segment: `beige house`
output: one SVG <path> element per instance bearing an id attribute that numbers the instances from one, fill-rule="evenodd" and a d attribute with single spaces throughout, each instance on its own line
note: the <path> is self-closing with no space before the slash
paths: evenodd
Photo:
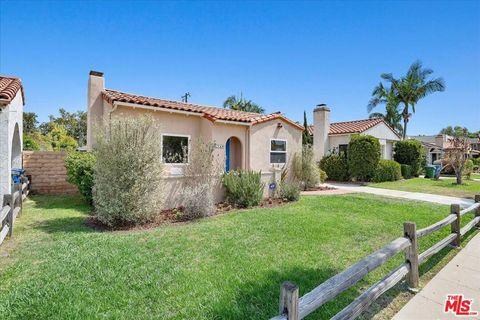
<path id="1" fill-rule="evenodd" d="M 375 118 L 342 122 L 330 123 L 330 110 L 324 103 L 317 106 L 313 113 L 314 124 L 308 128 L 313 138 L 316 161 L 320 161 L 324 155 L 327 155 L 333 152 L 339 153 L 346 152 L 349 143 L 351 138 L 352 134 L 359 134 L 372 135 L 380 140 L 382 159 L 393 160 L 393 146 L 395 142 L 401 140 L 400 136 L 381 118 Z"/>
<path id="2" fill-rule="evenodd" d="M 12 187 L 11 168 L 18 169 L 22 168 L 22 143 L 23 121 L 23 109 L 25 102 L 24 93 L 21 81 L 19 78 L 0 76 L 0 206 L 2 205 L 3 195 L 12 193 Z"/>
<path id="3" fill-rule="evenodd" d="M 185 147 L 189 151 L 192 147 L 192 143 L 198 139 L 215 143 L 217 157 L 227 171 L 237 169 L 253 170 L 262 172 L 262 179 L 267 184 L 272 179 L 279 180 L 281 170 L 289 163 L 296 152 L 301 152 L 303 127 L 279 113 L 265 114 L 252 113 L 154 98 L 132 94 L 106 89 L 103 73 L 91 71 L 88 83 L 88 116 L 87 149 L 91 150 L 95 143 L 95 133 L 93 129 L 104 126 L 109 120 L 117 117 L 136 116 L 148 114 L 157 119 L 162 131 L 162 158 L 166 167 L 166 180 L 168 185 L 167 206 L 176 206 L 178 200 L 176 196 L 181 187 L 185 160 L 182 155 Z M 217 195 L 217 200 L 221 199 L 223 195 L 219 188 Z"/>

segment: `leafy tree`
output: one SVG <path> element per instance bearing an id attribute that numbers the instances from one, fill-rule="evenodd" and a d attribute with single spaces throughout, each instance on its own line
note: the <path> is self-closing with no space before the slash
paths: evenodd
<path id="1" fill-rule="evenodd" d="M 306 111 L 304 111 L 304 130 L 302 134 L 302 144 L 305 145 L 312 145 L 313 143 L 313 137 L 309 134 L 307 118 L 306 113 Z"/>
<path id="2" fill-rule="evenodd" d="M 448 135 L 453 136 L 459 136 L 464 135 L 466 129 L 466 133 L 469 138 L 475 138 L 479 137 L 480 133 L 480 130 L 476 132 L 472 132 L 467 129 L 460 126 L 456 126 L 452 127 L 453 126 L 448 126 L 448 127 L 441 129 L 439 133 Z"/>
<path id="3" fill-rule="evenodd" d="M 423 160 L 425 156 L 425 151 L 420 141 L 411 139 L 407 140 L 399 141 L 394 145 L 394 160 L 401 164 L 408 165 L 411 167 L 411 172 L 414 176 L 418 176 L 422 165 Z"/>
<path id="4" fill-rule="evenodd" d="M 349 143 L 347 155 L 348 159 L 348 165 L 351 177 L 356 179 L 358 181 L 370 181 L 375 175 L 377 167 L 381 157 L 380 144 L 378 139 L 369 135 L 352 135 L 351 139 Z"/>
<path id="5" fill-rule="evenodd" d="M 395 92 L 392 87 L 386 89 L 381 82 L 379 85 L 375 87 L 372 93 L 372 97 L 367 107 L 367 110 L 370 114 L 369 118 L 382 118 L 395 130 L 400 134 L 404 133 L 403 132 L 403 128 L 401 124 L 402 115 L 399 106 L 399 100 L 398 100 Z M 373 109 L 380 104 L 385 104 L 385 113 L 377 112 L 371 113 Z"/>
<path id="6" fill-rule="evenodd" d="M 78 148 L 78 144 L 73 137 L 69 136 L 64 126 L 59 124 L 53 123 L 51 127 L 51 131 L 48 133 L 47 137 L 51 144 L 54 151 L 61 150 L 74 150 Z"/>
<path id="7" fill-rule="evenodd" d="M 24 133 L 23 136 L 23 150 L 38 151 L 53 151 L 51 143 L 48 138 L 44 135 L 42 135 L 39 131 L 35 131 L 31 133 Z"/>
<path id="8" fill-rule="evenodd" d="M 458 185 L 462 184 L 462 179 L 463 173 L 468 156 L 470 145 L 469 140 L 467 136 L 467 130 L 465 129 L 463 134 L 459 135 L 455 135 L 454 137 L 449 139 L 450 146 L 446 149 L 445 154 L 445 158 L 448 164 L 452 166 L 455 172 L 456 178 L 456 182 Z"/>
<path id="9" fill-rule="evenodd" d="M 29 134 L 34 132 L 38 130 L 37 126 L 38 124 L 37 115 L 33 112 L 23 112 L 23 133 Z"/>
<path id="10" fill-rule="evenodd" d="M 246 100 L 241 94 L 240 98 L 235 97 L 237 96 L 232 95 L 225 100 L 223 104 L 224 109 L 225 108 L 229 108 L 229 109 L 242 111 L 258 113 L 264 113 L 265 111 L 264 109 L 252 101 L 250 100 Z"/>
<path id="11" fill-rule="evenodd" d="M 423 68 L 421 61 L 417 61 L 412 64 L 404 77 L 397 79 L 390 73 L 384 73 L 380 77 L 390 83 L 396 97 L 401 105 L 403 105 L 402 115 L 404 124 L 403 125 L 403 139 L 406 139 L 407 129 L 407 125 L 411 116 L 410 107 L 412 108 L 412 112 L 415 113 L 416 104 L 423 98 L 432 93 L 437 92 L 441 92 L 445 90 L 445 84 L 443 78 L 438 78 L 431 80 L 428 79 L 433 72 L 433 70 L 428 68 Z"/>
<path id="12" fill-rule="evenodd" d="M 83 145 L 86 143 L 87 121 L 87 113 L 82 111 L 73 112 L 69 112 L 62 108 L 60 108 L 58 117 L 51 115 L 49 117 L 49 121 L 40 125 L 40 129 L 44 135 L 48 135 L 53 128 L 54 124 L 60 125 L 64 127 L 68 135 L 72 137 L 76 140 L 78 145 Z"/>

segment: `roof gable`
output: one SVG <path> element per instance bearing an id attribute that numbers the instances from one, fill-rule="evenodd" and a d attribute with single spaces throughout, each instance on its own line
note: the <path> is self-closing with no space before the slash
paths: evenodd
<path id="1" fill-rule="evenodd" d="M 24 96 L 23 87 L 20 79 L 14 77 L 0 76 L 0 99 L 4 101 L 1 102 L 6 102 L 6 104 L 9 104 L 15 97 L 18 91 L 20 90 L 22 94 L 22 98 L 23 104 L 25 104 L 25 100 Z"/>
<path id="2" fill-rule="evenodd" d="M 398 138 L 399 136 L 384 119 L 380 118 L 372 118 L 370 119 L 366 119 L 350 121 L 340 122 L 335 122 L 330 124 L 329 135 L 337 135 L 348 134 L 363 133 L 368 130 L 382 123 L 386 125 Z M 313 135 L 313 125 L 308 127 L 308 131 L 310 135 Z"/>
<path id="3" fill-rule="evenodd" d="M 212 121 L 221 120 L 254 124 L 261 123 L 277 119 L 281 119 L 292 125 L 300 130 L 303 130 L 303 126 L 287 118 L 280 113 L 264 114 L 255 113 L 201 105 L 176 101 L 160 99 L 132 94 L 106 89 L 102 94 L 104 100 L 110 103 L 119 102 L 129 103 L 165 109 L 184 111 L 198 113 L 204 117 Z"/>

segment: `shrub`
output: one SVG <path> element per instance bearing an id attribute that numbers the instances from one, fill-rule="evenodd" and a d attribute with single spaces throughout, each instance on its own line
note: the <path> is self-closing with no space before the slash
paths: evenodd
<path id="1" fill-rule="evenodd" d="M 412 167 L 410 165 L 402 164 L 401 165 L 401 174 L 404 179 L 411 179 L 413 177 L 412 172 Z"/>
<path id="2" fill-rule="evenodd" d="M 112 120 L 109 126 L 99 136 L 95 147 L 97 157 L 94 180 L 93 199 L 95 210 L 99 220 L 109 226 L 144 223 L 153 220 L 160 212 L 163 199 L 163 186 L 162 179 L 163 167 L 161 159 L 160 130 L 150 117 L 140 117 L 136 118 L 123 118 Z"/>
<path id="3" fill-rule="evenodd" d="M 288 201 L 298 201 L 300 196 L 300 185 L 296 182 L 282 182 L 279 187 L 279 194 L 281 199 Z"/>
<path id="4" fill-rule="evenodd" d="M 396 142 L 394 148 L 394 160 L 401 164 L 411 165 L 412 169 L 412 176 L 418 176 L 422 168 L 422 164 L 425 160 L 425 152 L 422 146 L 420 141 L 411 139 L 413 140 L 405 140 Z"/>
<path id="5" fill-rule="evenodd" d="M 211 215 L 215 212 L 216 208 L 215 207 L 214 198 L 212 193 L 212 189 L 209 185 L 205 184 L 200 184 L 196 185 L 189 185 L 184 188 L 182 192 L 182 201 L 184 210 L 181 215 L 182 219 L 193 219 Z"/>
<path id="6" fill-rule="evenodd" d="M 96 158 L 94 154 L 89 152 L 80 152 L 72 151 L 74 152 L 69 152 L 65 158 L 65 166 L 67 170 L 67 181 L 72 184 L 76 185 L 81 195 L 90 203 L 92 203 L 92 190 L 94 182 L 94 169 Z"/>
<path id="7" fill-rule="evenodd" d="M 401 173 L 401 168 L 400 164 L 395 161 L 391 160 L 380 160 L 374 176 L 373 181 L 376 182 L 393 181 L 400 180 L 402 176 Z"/>
<path id="8" fill-rule="evenodd" d="M 465 163 L 463 173 L 468 180 L 472 179 L 471 178 L 471 174 L 472 174 L 474 169 L 474 165 L 472 160 L 469 159 L 465 161 Z"/>
<path id="9" fill-rule="evenodd" d="M 242 208 L 258 205 L 262 199 L 265 185 L 261 180 L 261 172 L 245 171 L 240 170 L 236 171 L 231 171 L 223 174 L 223 184 L 226 190 L 226 196 L 227 202 L 239 207 L 244 207 Z"/>
<path id="10" fill-rule="evenodd" d="M 182 191 L 182 202 L 184 209 L 182 219 L 193 219 L 213 214 L 216 210 L 214 200 L 214 188 L 219 172 L 219 162 L 214 155 L 215 147 L 214 143 L 207 143 L 201 140 L 195 142 L 189 156 L 189 162 L 185 168 L 185 173 L 184 188 Z"/>
<path id="11" fill-rule="evenodd" d="M 332 154 L 325 156 L 321 159 L 320 164 L 320 169 L 326 173 L 328 179 L 336 181 L 347 181 L 349 178 L 347 159 L 345 156 L 336 154 Z"/>
<path id="12" fill-rule="evenodd" d="M 315 164 L 314 155 L 313 149 L 311 145 L 303 145 L 301 154 L 295 154 L 293 161 L 293 165 L 294 177 L 299 181 L 301 185 L 304 190 L 315 187 L 320 181 L 320 174 L 318 166 Z"/>
<path id="13" fill-rule="evenodd" d="M 328 174 L 327 176 L 326 172 L 319 168 L 318 167 L 320 178 L 320 182 L 323 183 L 328 179 Z"/>
<path id="14" fill-rule="evenodd" d="M 348 166 L 351 177 L 359 181 L 368 181 L 373 178 L 381 156 L 379 139 L 369 135 L 352 135 L 352 137 L 348 147 Z"/>

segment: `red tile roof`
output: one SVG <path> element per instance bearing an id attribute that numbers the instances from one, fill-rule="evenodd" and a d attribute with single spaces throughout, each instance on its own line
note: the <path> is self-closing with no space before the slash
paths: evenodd
<path id="1" fill-rule="evenodd" d="M 213 121 L 219 120 L 239 122 L 255 124 L 261 123 L 272 120 L 280 119 L 291 124 L 298 129 L 303 130 L 303 126 L 287 118 L 283 115 L 279 113 L 265 114 L 254 113 L 214 107 L 161 99 L 154 98 L 131 94 L 108 89 L 103 91 L 103 99 L 109 103 L 118 102 L 122 102 L 142 105 L 167 109 L 192 112 L 201 114 L 205 117 Z"/>
<path id="2" fill-rule="evenodd" d="M 24 105 L 25 101 L 22 84 L 21 85 L 21 80 L 18 78 L 4 76 L 0 76 L 0 99 L 4 101 L 0 101 L 0 106 L 1 104 L 5 105 L 10 103 L 11 101 L 16 95 L 19 90 L 21 90 L 23 103 Z"/>
<path id="3" fill-rule="evenodd" d="M 391 127 L 381 118 L 372 118 L 370 119 L 366 119 L 351 121 L 331 123 L 330 126 L 329 134 L 333 135 L 338 134 L 345 134 L 362 133 L 378 124 L 384 122 L 390 129 Z M 313 126 L 309 126 L 308 130 L 310 135 L 313 135 Z"/>

